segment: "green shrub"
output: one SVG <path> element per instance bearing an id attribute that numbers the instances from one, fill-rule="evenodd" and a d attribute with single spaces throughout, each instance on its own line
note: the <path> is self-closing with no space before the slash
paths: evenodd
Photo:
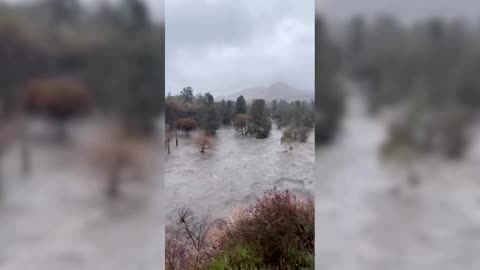
<path id="1" fill-rule="evenodd" d="M 180 213 L 180 217 L 175 234 L 167 235 L 166 255 L 167 269 L 235 270 L 278 269 L 314 269 L 314 204 L 313 199 L 301 200 L 288 191 L 281 192 L 273 190 L 267 192 L 252 205 L 235 213 L 229 222 L 209 222 L 208 218 L 196 219 L 191 211 L 184 211 Z"/>
<path id="2" fill-rule="evenodd" d="M 301 269 L 306 268 L 313 269 L 313 259 L 312 261 L 314 246 L 314 205 L 313 200 L 298 200 L 295 195 L 287 191 L 283 192 L 274 191 L 269 191 L 262 197 L 258 199 L 254 205 L 240 212 L 234 217 L 234 221 L 228 224 L 223 239 L 221 248 L 228 255 L 230 250 L 234 250 L 240 245 L 250 248 L 248 250 L 255 254 L 254 258 L 260 259 L 262 269 Z"/>

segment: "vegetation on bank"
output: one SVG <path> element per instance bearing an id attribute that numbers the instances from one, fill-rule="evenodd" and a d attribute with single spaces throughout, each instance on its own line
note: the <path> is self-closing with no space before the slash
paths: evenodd
<path id="1" fill-rule="evenodd" d="M 229 220 L 216 220 L 212 222 L 208 217 L 199 218 L 187 209 L 180 210 L 176 225 L 167 232 L 166 247 L 166 269 L 171 270 L 181 269 L 186 270 L 192 269 L 207 270 L 250 269 L 314 269 L 314 204 L 313 199 L 300 200 L 288 191 L 270 190 L 249 207 L 236 211 Z"/>
<path id="2" fill-rule="evenodd" d="M 95 6 L 87 6 L 79 0 L 44 0 L 18 3 L 0 3 L 0 117 L 2 130 L 5 125 L 15 127 L 16 139 L 21 141 L 21 174 L 28 177 L 32 168 L 31 149 L 33 145 L 26 133 L 29 120 L 33 118 L 41 118 L 56 125 L 58 143 L 68 138 L 67 124 L 77 117 L 94 115 L 104 119 L 110 119 L 109 124 L 116 123 L 119 128 L 102 130 L 105 136 L 110 136 L 110 140 L 103 138 L 101 143 L 95 142 L 84 149 L 93 148 L 89 153 L 88 160 L 95 160 L 94 165 L 107 175 L 108 195 L 115 196 L 126 168 L 139 168 L 140 160 L 144 161 L 144 154 L 148 139 L 152 138 L 156 130 L 155 122 L 163 112 L 164 90 L 164 25 L 152 19 L 147 6 L 142 0 L 124 0 L 112 2 L 103 2 Z M 144 169 L 131 169 L 139 172 Z"/>
<path id="3" fill-rule="evenodd" d="M 336 123 L 335 117 L 329 118 L 325 112 L 328 107 L 333 117 L 341 114 L 341 92 L 336 90 L 338 85 L 335 79 L 340 75 L 345 79 L 353 81 L 366 98 L 369 111 L 373 117 L 384 109 L 402 108 L 398 118 L 389 127 L 384 149 L 388 150 L 399 144 L 409 144 L 409 148 L 416 148 L 415 153 L 437 153 L 450 158 L 461 158 L 469 144 L 469 129 L 475 124 L 480 106 L 480 79 L 477 75 L 480 62 L 480 37 L 478 25 L 459 19 L 450 19 L 438 17 L 410 23 L 406 23 L 388 15 L 380 15 L 375 18 L 356 16 L 346 25 L 329 25 L 320 17 L 316 17 L 316 68 L 317 142 L 330 137 L 324 130 L 335 130 L 321 128 Z"/>
<path id="4" fill-rule="evenodd" d="M 344 115 L 345 107 L 345 94 L 340 82 L 341 66 L 341 56 L 338 49 L 333 41 L 325 23 L 320 17 L 316 16 L 315 23 L 315 112 L 315 142 L 317 146 L 325 145 L 333 142 L 340 129 L 341 121 Z"/>
<path id="5" fill-rule="evenodd" d="M 146 5 L 140 0 L 123 0 L 113 4 L 104 3 L 95 9 L 86 8 L 79 0 L 45 0 L 19 4 L 0 4 L 0 97 L 3 114 L 10 116 L 23 109 L 38 116 L 42 116 L 57 123 L 64 123 L 89 105 L 95 105 L 95 111 L 114 116 L 143 131 L 153 131 L 153 123 L 163 110 L 164 84 L 164 26 L 151 19 Z M 20 95 L 25 95 L 24 106 L 17 101 Z"/>
<path id="6" fill-rule="evenodd" d="M 169 95 L 166 99 L 166 148 L 170 149 L 169 144 L 173 135 L 177 136 L 179 131 L 188 136 L 192 130 L 200 129 L 202 135 L 196 137 L 196 143 L 199 147 L 201 152 L 205 152 L 205 146 L 213 144 L 213 137 L 221 126 L 232 126 L 238 134 L 246 136 L 250 135 L 260 139 L 268 138 L 274 123 L 280 129 L 284 129 L 284 137 L 288 138 L 290 146 L 294 141 L 306 142 L 315 122 L 314 102 L 300 101 L 288 102 L 284 100 L 275 100 L 268 102 L 262 99 L 256 99 L 248 104 L 243 96 L 239 96 L 236 101 L 228 100 L 215 101 L 213 96 L 209 93 L 194 95 L 192 87 L 186 87 L 176 96 Z M 282 144 L 287 140 L 282 138 Z"/>

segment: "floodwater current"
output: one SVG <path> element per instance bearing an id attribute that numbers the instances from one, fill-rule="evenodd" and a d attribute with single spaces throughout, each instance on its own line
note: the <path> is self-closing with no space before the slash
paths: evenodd
<path id="1" fill-rule="evenodd" d="M 174 221 L 178 210 L 184 208 L 189 208 L 199 215 L 209 214 L 212 218 L 224 218 L 229 216 L 233 208 L 246 206 L 251 203 L 265 192 L 274 188 L 281 191 L 287 189 L 302 196 L 313 196 L 314 178 L 314 139 L 312 134 L 307 142 L 294 144 L 294 149 L 286 152 L 280 141 L 282 130 L 273 129 L 270 136 L 266 139 L 258 139 L 254 137 L 237 134 L 233 128 L 221 128 L 213 140 L 214 144 L 213 149 L 208 149 L 202 154 L 192 138 L 195 134 L 179 136 L 179 146 L 175 147 L 175 139 L 171 143 L 171 154 L 166 156 L 166 181 L 167 223 Z"/>
<path id="2" fill-rule="evenodd" d="M 406 170 L 381 161 L 378 157 L 378 149 L 384 139 L 386 122 L 382 117 L 370 117 L 366 115 L 361 98 L 353 96 L 350 100 L 348 111 L 341 134 L 336 143 L 323 149 L 316 149 L 316 178 L 315 185 L 316 207 L 316 265 L 315 269 L 330 270 L 423 270 L 480 269 L 480 168 L 480 140 L 474 140 L 466 157 L 458 162 L 433 157 L 417 160 L 416 166 L 420 181 L 419 185 L 408 185 Z"/>

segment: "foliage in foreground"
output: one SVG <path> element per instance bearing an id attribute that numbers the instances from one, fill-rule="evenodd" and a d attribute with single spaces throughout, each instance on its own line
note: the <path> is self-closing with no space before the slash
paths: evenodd
<path id="1" fill-rule="evenodd" d="M 166 269 L 172 270 L 179 269 L 203 269 L 207 270 L 236 269 L 313 269 L 314 261 L 314 203 L 312 199 L 306 200 L 297 199 L 295 195 L 287 191 L 281 192 L 273 190 L 267 192 L 252 205 L 245 209 L 237 210 L 229 221 L 217 220 L 211 223 L 208 217 L 199 219 L 189 210 L 180 211 L 175 229 L 168 234 L 166 246 Z"/>

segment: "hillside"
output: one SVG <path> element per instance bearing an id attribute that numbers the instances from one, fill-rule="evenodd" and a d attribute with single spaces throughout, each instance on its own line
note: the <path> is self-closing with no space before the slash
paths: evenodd
<path id="1" fill-rule="evenodd" d="M 217 97 L 216 99 L 219 100 L 223 99 L 228 100 L 236 100 L 242 94 L 248 102 L 254 99 L 264 99 L 268 101 L 276 99 L 278 100 L 283 99 L 287 101 L 302 100 L 311 100 L 314 98 L 314 94 L 315 93 L 297 89 L 285 83 L 281 82 L 277 82 L 268 87 L 257 87 L 245 89 L 229 95 Z"/>

